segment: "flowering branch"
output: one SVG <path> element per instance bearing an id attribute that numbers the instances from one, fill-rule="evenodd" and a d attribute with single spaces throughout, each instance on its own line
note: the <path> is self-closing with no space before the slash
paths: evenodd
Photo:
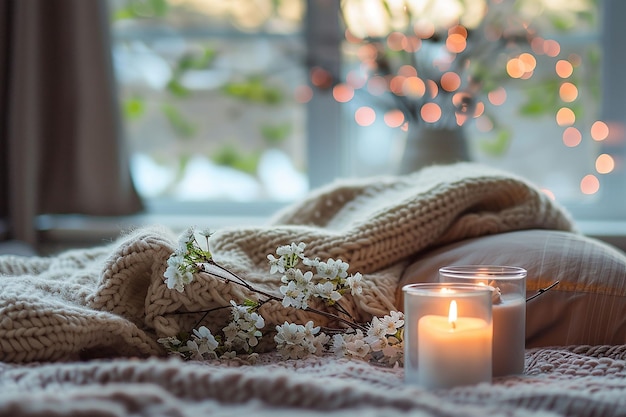
<path id="1" fill-rule="evenodd" d="M 193 229 L 188 229 L 179 240 L 179 246 L 167 261 L 168 266 L 164 276 L 168 288 L 183 292 L 187 284 L 191 283 L 199 272 L 208 273 L 229 283 L 241 286 L 257 296 L 256 300 L 246 299 L 241 306 L 231 299 L 230 306 L 222 306 L 200 311 L 173 313 L 178 314 L 204 313 L 190 334 L 163 338 L 158 340 L 168 351 L 187 358 L 200 359 L 231 358 L 240 354 L 255 355 L 254 351 L 267 326 L 259 308 L 269 301 L 280 302 L 283 307 L 301 309 L 344 324 L 346 329 L 323 329 L 310 320 L 305 325 L 286 322 L 275 326 L 274 342 L 279 353 L 286 358 L 297 359 L 313 354 L 318 355 L 329 351 L 341 356 L 355 357 L 388 365 L 402 365 L 404 315 L 400 312 L 393 311 L 382 319 L 375 317 L 370 324 L 357 323 L 340 301 L 348 293 L 353 296 L 362 293 L 361 273 L 348 274 L 349 264 L 339 259 L 322 261 L 317 258 L 311 259 L 304 255 L 305 243 L 278 246 L 275 254 L 267 255 L 271 274 L 281 274 L 280 297 L 255 287 L 243 278 L 215 262 L 209 248 L 210 231 L 202 231 L 198 233 L 206 238 L 204 247 L 200 246 Z M 231 308 L 232 321 L 215 336 L 207 327 L 200 325 L 210 313 L 225 308 Z M 336 309 L 337 314 L 309 306 L 312 297 L 321 299 L 327 307 Z M 210 271 L 212 265 L 225 275 Z"/>

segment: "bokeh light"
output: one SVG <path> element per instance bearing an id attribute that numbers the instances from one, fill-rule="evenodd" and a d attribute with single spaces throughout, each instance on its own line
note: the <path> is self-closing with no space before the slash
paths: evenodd
<path id="1" fill-rule="evenodd" d="M 559 126 L 567 126 L 572 125 L 576 122 L 576 117 L 573 111 L 570 108 L 564 107 L 559 109 L 556 115 L 556 121 Z"/>
<path id="2" fill-rule="evenodd" d="M 557 74 L 559 77 L 564 79 L 570 77 L 573 73 L 573 66 L 569 61 L 565 60 L 559 60 L 555 65 L 555 70 Z"/>
<path id="3" fill-rule="evenodd" d="M 457 90 L 461 85 L 461 78 L 457 73 L 453 72 L 445 72 L 441 77 L 441 88 L 447 91 L 450 92 Z"/>
<path id="4" fill-rule="evenodd" d="M 591 137 L 596 141 L 602 141 L 606 139 L 609 135 L 610 131 L 608 126 L 605 122 L 601 121 L 597 121 L 592 124 L 591 131 Z"/>
<path id="5" fill-rule="evenodd" d="M 331 74 L 326 70 L 320 67 L 313 67 L 310 72 L 310 76 L 311 82 L 314 86 L 320 89 L 327 89 L 331 87 L 333 83 L 333 78 Z"/>
<path id="6" fill-rule="evenodd" d="M 596 171 L 601 174 L 607 174 L 613 171 L 615 167 L 615 161 L 613 157 L 607 154 L 601 154 L 596 158 L 595 165 Z"/>
<path id="7" fill-rule="evenodd" d="M 337 84 L 333 89 L 333 96 L 336 101 L 343 103 L 350 101 L 354 96 L 354 90 L 351 86 L 344 84 Z"/>
<path id="8" fill-rule="evenodd" d="M 579 145 L 582 141 L 582 136 L 581 132 L 577 129 L 573 127 L 567 127 L 563 133 L 562 139 L 565 146 L 570 147 L 575 147 Z"/>
<path id="9" fill-rule="evenodd" d="M 405 121 L 405 117 L 401 110 L 394 109 L 389 111 L 384 114 L 383 118 L 386 125 L 392 128 L 396 128 L 401 126 Z"/>
<path id="10" fill-rule="evenodd" d="M 543 44 L 544 53 L 548 56 L 551 57 L 555 57 L 559 55 L 561 50 L 561 46 L 560 45 L 557 41 L 553 40 L 545 40 Z"/>
<path id="11" fill-rule="evenodd" d="M 296 101 L 296 102 L 304 104 L 309 102 L 313 97 L 313 90 L 310 86 L 306 85 L 300 85 L 295 88 L 294 93 L 294 97 Z"/>
<path id="12" fill-rule="evenodd" d="M 407 77 L 404 81 L 402 87 L 403 94 L 409 97 L 413 97 L 420 98 L 424 96 L 426 91 L 426 86 L 424 81 L 417 77 L 413 76 L 411 77 Z"/>
<path id="13" fill-rule="evenodd" d="M 460 53 L 465 50 L 467 46 L 467 42 L 466 37 L 461 34 L 453 33 L 447 37 L 446 42 L 446 47 L 450 52 L 455 53 Z"/>
<path id="14" fill-rule="evenodd" d="M 567 103 L 572 102 L 576 100 L 578 96 L 578 88 L 573 84 L 569 82 L 564 82 L 559 89 L 559 95 L 562 101 L 567 102 Z"/>
<path id="15" fill-rule="evenodd" d="M 589 174 L 584 177 L 583 178 L 580 183 L 580 189 L 583 194 L 590 195 L 594 194 L 598 192 L 600 188 L 600 183 L 597 177 L 593 175 Z"/>
<path id="16" fill-rule="evenodd" d="M 506 100 L 507 96 L 506 90 L 502 87 L 498 87 L 488 93 L 488 99 L 490 103 L 496 106 L 498 106 L 504 104 Z"/>
<path id="17" fill-rule="evenodd" d="M 372 108 L 367 106 L 359 107 L 355 112 L 355 120 L 357 124 L 364 127 L 372 125 L 376 121 L 376 116 L 375 112 Z"/>
<path id="18" fill-rule="evenodd" d="M 440 106 L 435 103 L 430 102 L 423 105 L 420 111 L 420 114 L 423 120 L 428 123 L 434 123 L 440 120 L 442 113 Z"/>

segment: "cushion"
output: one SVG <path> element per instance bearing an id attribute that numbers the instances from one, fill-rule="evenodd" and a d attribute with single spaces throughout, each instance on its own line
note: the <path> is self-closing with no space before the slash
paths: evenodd
<path id="1" fill-rule="evenodd" d="M 540 289 L 547 287 L 556 280 L 561 281 L 557 286 L 527 303 L 526 344 L 527 348 L 544 346 L 626 344 L 626 254 L 614 247 L 595 239 L 571 232 L 544 230 L 525 230 L 486 236 L 461 241 L 424 252 L 409 265 L 403 274 L 397 295 L 397 304 L 402 307 L 402 286 L 413 283 L 438 281 L 438 268 L 451 265 L 503 265 L 524 267 L 527 271 L 527 296 L 534 294 Z"/>

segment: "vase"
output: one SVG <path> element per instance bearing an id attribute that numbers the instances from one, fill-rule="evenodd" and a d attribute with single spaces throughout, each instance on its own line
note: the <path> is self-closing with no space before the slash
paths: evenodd
<path id="1" fill-rule="evenodd" d="M 421 125 L 414 127 L 410 127 L 405 138 L 403 149 L 397 169 L 397 174 L 407 174 L 418 170 L 426 166 L 437 164 L 448 164 L 470 160 L 469 148 L 467 144 L 465 132 L 462 127 L 430 127 Z"/>

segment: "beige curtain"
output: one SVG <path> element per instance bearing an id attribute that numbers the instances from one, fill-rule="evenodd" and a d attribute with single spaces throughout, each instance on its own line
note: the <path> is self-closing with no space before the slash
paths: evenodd
<path id="1" fill-rule="evenodd" d="M 105 0 L 0 0 L 0 216 L 6 219 L 9 237 L 36 244 L 35 216 L 44 213 L 75 213 L 95 215 L 118 215 L 141 211 L 141 204 L 131 180 L 121 132 L 111 64 L 108 13 Z"/>

